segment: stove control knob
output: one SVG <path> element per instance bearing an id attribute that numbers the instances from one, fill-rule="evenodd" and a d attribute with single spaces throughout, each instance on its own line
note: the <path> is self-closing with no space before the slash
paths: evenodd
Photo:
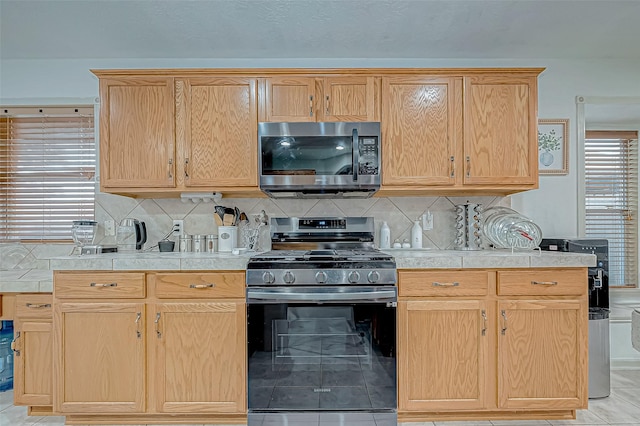
<path id="1" fill-rule="evenodd" d="M 269 271 L 267 271 L 263 273 L 262 278 L 263 282 L 267 284 L 271 284 L 275 281 L 275 277 L 273 273 Z"/>
<path id="2" fill-rule="evenodd" d="M 291 284 L 295 281 L 295 277 L 294 274 L 289 271 L 286 271 L 283 277 L 285 283 L 290 284 Z"/>
<path id="3" fill-rule="evenodd" d="M 320 271 L 315 274 L 316 281 L 321 284 L 324 283 L 326 283 L 328 278 L 327 274 L 323 271 Z"/>
<path id="4" fill-rule="evenodd" d="M 380 278 L 380 274 L 376 271 L 371 271 L 367 276 L 368 281 L 371 283 L 376 283 Z"/>
<path id="5" fill-rule="evenodd" d="M 360 280 L 360 276 L 359 272 L 355 271 L 349 272 L 348 279 L 350 283 L 356 283 Z"/>

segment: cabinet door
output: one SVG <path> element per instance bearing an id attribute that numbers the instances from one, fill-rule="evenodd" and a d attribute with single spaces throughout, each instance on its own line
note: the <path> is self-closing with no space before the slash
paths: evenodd
<path id="1" fill-rule="evenodd" d="M 317 114 L 315 107 L 315 79 L 302 77 L 272 77 L 266 79 L 265 108 L 265 121 L 272 122 L 315 122 Z"/>
<path id="2" fill-rule="evenodd" d="M 16 321 L 16 326 L 14 331 L 16 339 L 16 345 L 14 353 L 14 405 L 49 406 L 53 404 L 52 397 L 53 379 L 52 356 L 53 345 L 51 320 L 47 321 Z"/>
<path id="3" fill-rule="evenodd" d="M 461 136 L 461 96 L 462 80 L 453 78 L 412 77 L 382 77 L 382 113 L 383 185 L 410 186 L 453 185 L 460 172 L 456 167 L 456 158 Z"/>
<path id="4" fill-rule="evenodd" d="M 518 301 L 501 301 L 498 305 L 498 370 L 498 404 L 500 408 L 517 409 L 578 409 L 587 407 L 587 356 L 588 352 L 586 303 L 581 301 L 563 300 L 528 301 L 519 299 Z"/>
<path id="5" fill-rule="evenodd" d="M 145 339 L 143 323 L 145 310 L 143 303 L 81 303 L 66 302 L 56 304 L 54 310 L 54 320 L 55 382 L 54 403 L 55 411 L 63 413 L 142 413 L 145 409 Z"/>
<path id="6" fill-rule="evenodd" d="M 167 413 L 246 413 L 246 316 L 244 303 L 227 301 L 223 302 L 159 303 L 149 315 L 153 315 L 154 329 L 149 331 L 154 349 L 153 375 L 156 411 Z"/>
<path id="7" fill-rule="evenodd" d="M 537 85 L 535 77 L 473 76 L 465 79 L 465 127 L 464 144 L 465 160 L 464 184 L 489 184 L 506 186 L 513 185 L 537 185 L 538 172 L 537 161 Z"/>
<path id="8" fill-rule="evenodd" d="M 165 77 L 125 77 L 100 80 L 101 109 L 100 114 L 100 132 L 101 184 L 103 188 L 121 188 L 144 187 L 171 188 L 175 186 L 175 164 L 174 87 L 173 78 Z"/>
<path id="9" fill-rule="evenodd" d="M 191 78 L 177 81 L 177 133 L 180 161 L 183 165 L 183 172 L 179 178 L 179 183 L 184 183 L 184 187 L 210 187 L 221 188 L 250 186 L 257 187 L 257 79 L 237 77 L 230 78 L 220 77 L 218 78 Z"/>
<path id="10" fill-rule="evenodd" d="M 487 372 L 486 366 L 488 345 L 487 326 L 487 309 L 483 301 L 475 300 L 448 301 L 439 300 L 435 301 L 402 301 L 398 303 L 399 332 L 398 339 L 399 411 L 448 411 L 460 409 L 479 409 L 485 407 Z"/>
<path id="11" fill-rule="evenodd" d="M 319 101 L 320 107 L 319 121 L 334 122 L 345 122 L 374 121 L 378 120 L 376 112 L 376 100 L 379 98 L 375 96 L 375 82 L 373 77 L 328 77 L 318 81 L 317 93 L 321 94 Z"/>

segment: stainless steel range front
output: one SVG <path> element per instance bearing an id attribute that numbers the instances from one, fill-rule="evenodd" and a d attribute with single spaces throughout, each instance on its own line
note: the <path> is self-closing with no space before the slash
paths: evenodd
<path id="1" fill-rule="evenodd" d="M 271 226 L 272 251 L 254 256 L 249 261 L 247 272 L 248 350 L 248 426 L 263 424 L 312 425 L 346 424 L 395 426 L 397 422 L 396 375 L 396 322 L 397 280 L 396 265 L 393 257 L 374 249 L 374 218 L 273 218 Z"/>

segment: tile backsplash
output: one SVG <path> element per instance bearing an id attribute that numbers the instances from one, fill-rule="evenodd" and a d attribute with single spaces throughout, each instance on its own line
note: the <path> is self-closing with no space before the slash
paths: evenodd
<path id="1" fill-rule="evenodd" d="M 259 198 L 223 198 L 219 204 L 229 207 L 236 207 L 248 215 L 257 214 L 264 210 L 269 217 L 344 216 L 373 216 L 376 223 L 376 244 L 379 239 L 379 226 L 386 220 L 391 232 L 391 241 L 409 239 L 411 226 L 427 210 L 433 215 L 434 229 L 423 232 L 423 248 L 452 249 L 454 244 L 455 205 L 468 202 L 482 204 L 484 208 L 497 205 L 510 206 L 510 197 L 481 196 L 477 197 L 387 197 L 350 200 L 334 199 L 314 200 L 310 199 L 294 200 Z M 174 219 L 184 219 L 184 231 L 189 234 L 217 234 L 217 228 L 213 216 L 215 203 L 207 202 L 194 203 L 190 201 L 184 202 L 180 199 L 137 199 L 103 193 L 96 193 L 95 218 L 98 223 L 95 244 L 115 244 L 115 236 L 104 236 L 104 224 L 106 220 L 114 220 L 117 224 L 124 218 L 130 217 L 145 221 L 148 235 L 146 247 L 153 246 L 170 231 Z M 73 244 L 34 244 L 0 243 L 0 270 L 15 269 L 48 269 L 50 257 L 69 255 Z"/>

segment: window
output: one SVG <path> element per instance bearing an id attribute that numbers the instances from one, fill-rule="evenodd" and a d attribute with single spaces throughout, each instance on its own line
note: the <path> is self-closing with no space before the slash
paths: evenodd
<path id="1" fill-rule="evenodd" d="M 71 108 L 67 107 L 31 108 L 21 107 L 0 109 L 0 240 L 36 241 L 71 240 L 71 225 L 73 220 L 92 220 L 94 216 L 96 154 L 95 150 L 93 106 Z"/>
<path id="2" fill-rule="evenodd" d="M 620 286 L 637 287 L 638 233 L 638 132 L 612 131 L 587 131 L 585 137 L 585 183 L 586 237 L 609 239 L 609 286 Z"/>

